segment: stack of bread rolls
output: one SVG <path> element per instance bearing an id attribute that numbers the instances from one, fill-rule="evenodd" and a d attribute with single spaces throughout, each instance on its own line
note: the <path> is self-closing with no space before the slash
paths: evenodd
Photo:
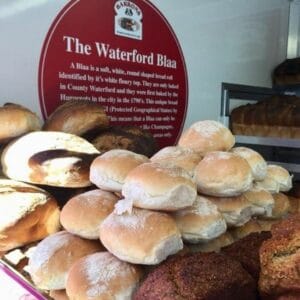
<path id="1" fill-rule="evenodd" d="M 244 147 L 234 147 L 235 140 L 230 130 L 218 122 L 209 120 L 197 122 L 183 132 L 177 145 L 166 147 L 149 156 L 126 149 L 106 149 L 103 153 L 84 137 L 107 128 L 108 122 L 101 108 L 84 130 L 71 118 L 72 114 L 66 114 L 67 109 L 74 108 L 66 104 L 50 117 L 43 127 L 30 128 L 22 135 L 5 146 L 1 158 L 3 173 L 7 178 L 0 182 L 3 192 L 0 196 L 8 199 L 5 204 L 11 211 L 1 222 L 0 251 L 5 251 L 40 240 L 29 259 L 28 270 L 35 285 L 41 289 L 50 291 L 53 298 L 80 299 L 132 299 L 143 277 L 143 273 L 147 266 L 154 268 L 169 257 L 187 248 L 194 252 L 205 252 L 218 251 L 223 247 L 251 233 L 270 229 L 271 224 L 287 216 L 291 209 L 289 198 L 282 193 L 291 189 L 292 179 L 289 173 L 280 166 L 268 165 L 261 155 L 255 151 Z M 55 188 L 84 189 L 64 202 L 60 212 L 56 201 L 47 190 L 47 185 Z M 249 289 L 249 295 L 253 294 L 251 280 L 236 266 Z M 227 266 L 230 261 L 213 255 L 209 257 L 210 263 L 218 261 Z M 199 298 L 202 291 L 195 289 L 194 297 Z M 9 205 L 9 201 L 16 204 L 17 209 Z M 26 235 L 17 235 L 22 230 Z M 223 285 L 217 293 L 222 293 Z M 66 124 L 60 121 L 66 118 Z M 22 198 L 22 205 L 17 203 Z M 240 280 L 232 278 L 234 282 Z"/>

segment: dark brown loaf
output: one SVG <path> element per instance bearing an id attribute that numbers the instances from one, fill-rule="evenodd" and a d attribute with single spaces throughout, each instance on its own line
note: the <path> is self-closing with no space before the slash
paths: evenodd
<path id="1" fill-rule="evenodd" d="M 298 138 L 300 135 L 300 98 L 295 96 L 279 95 L 281 96 L 273 96 L 257 103 L 243 105 L 233 109 L 230 116 L 231 124 L 231 128 L 234 134 L 261 136 L 283 137 L 292 138 Z"/>
<path id="2" fill-rule="evenodd" d="M 42 130 L 51 131 L 60 131 L 77 135 L 81 136 L 93 130 L 101 130 L 109 128 L 109 120 L 102 106 L 91 102 L 84 101 L 80 101 L 72 100 L 64 103 L 57 107 L 53 113 L 49 117 L 45 122 Z"/>
<path id="3" fill-rule="evenodd" d="M 98 134 L 95 138 L 91 140 L 92 144 L 101 152 L 105 152 L 112 149 L 123 149 L 128 150 L 150 157 L 157 151 L 158 147 L 156 142 L 154 138 L 150 132 L 143 129 L 137 126 L 125 126 L 121 127 L 117 126 L 113 126 L 108 129 Z"/>
<path id="4" fill-rule="evenodd" d="M 195 253 L 171 258 L 159 266 L 150 273 L 140 287 L 134 297 L 134 300 L 187 300 L 185 299 L 194 300 L 238 300 L 255 299 L 255 283 L 251 277 L 242 267 L 239 262 L 227 256 L 215 253 Z"/>

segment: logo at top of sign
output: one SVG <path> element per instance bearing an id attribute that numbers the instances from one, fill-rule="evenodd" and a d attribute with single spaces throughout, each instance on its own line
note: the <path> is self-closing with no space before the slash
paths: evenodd
<path id="1" fill-rule="evenodd" d="M 134 3 L 130 1 L 124 1 L 120 0 L 115 2 L 114 8 L 116 13 L 115 18 L 115 34 L 121 36 L 136 39 L 142 40 L 142 12 L 140 8 Z"/>

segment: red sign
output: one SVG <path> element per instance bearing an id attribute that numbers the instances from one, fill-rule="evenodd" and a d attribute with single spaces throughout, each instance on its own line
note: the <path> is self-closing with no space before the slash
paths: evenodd
<path id="1" fill-rule="evenodd" d="M 104 107 L 112 125 L 137 125 L 152 132 L 160 147 L 175 144 L 180 134 L 185 120 L 188 99 L 187 77 L 184 59 L 180 46 L 172 29 L 164 17 L 152 4 L 145 0 L 136 1 L 94 0 L 73 0 L 68 3 L 57 16 L 50 29 L 45 40 L 40 60 L 39 73 L 39 93 L 41 108 L 45 119 L 63 102 L 73 99 L 95 102 Z"/>

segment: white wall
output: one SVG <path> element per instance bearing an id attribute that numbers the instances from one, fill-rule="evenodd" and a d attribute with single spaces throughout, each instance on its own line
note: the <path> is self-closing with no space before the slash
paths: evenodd
<path id="1" fill-rule="evenodd" d="M 187 66 L 189 81 L 189 105 L 185 127 L 200 119 L 217 119 L 219 115 L 221 91 L 221 81 L 264 86 L 271 86 L 271 70 L 286 57 L 289 0 L 174 0 L 170 1 L 162 0 L 151 0 L 164 14 L 172 26 L 182 46 Z M 37 69 L 41 47 L 49 26 L 60 9 L 68 1 L 64 0 L 0 0 L 0 104 L 9 101 L 19 102 L 38 112 Z"/>

